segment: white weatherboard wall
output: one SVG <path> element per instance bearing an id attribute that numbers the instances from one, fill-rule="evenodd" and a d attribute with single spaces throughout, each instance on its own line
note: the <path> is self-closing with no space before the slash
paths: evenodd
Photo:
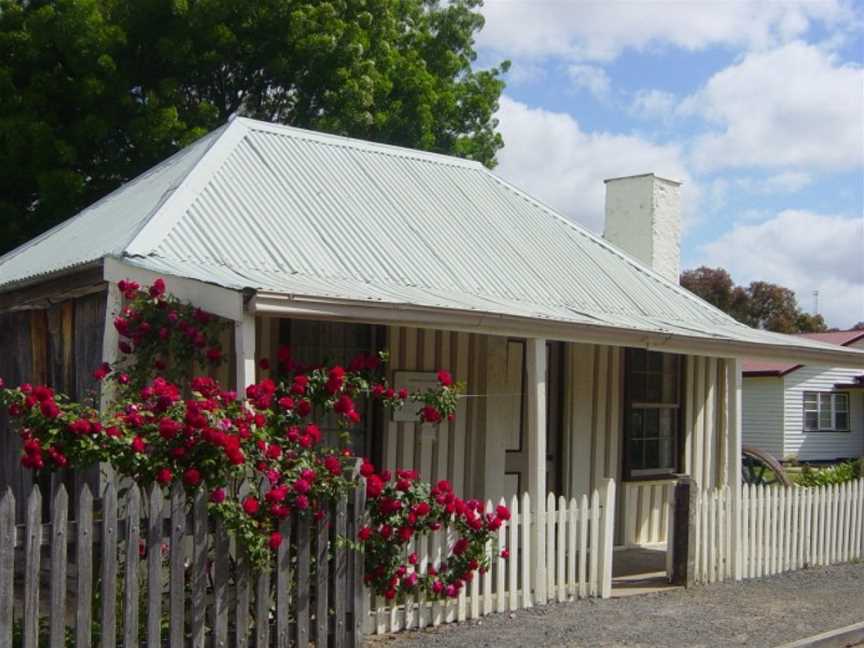
<path id="1" fill-rule="evenodd" d="M 803 428 L 803 392 L 808 391 L 826 392 L 837 391 L 833 385 L 840 383 L 851 383 L 855 377 L 861 375 L 861 370 L 805 366 L 787 374 L 784 378 L 784 410 L 785 426 L 784 445 L 782 457 L 795 456 L 802 460 L 830 460 L 846 457 L 856 457 L 864 455 L 864 395 L 861 390 L 849 390 L 850 410 L 850 432 L 823 432 L 819 431 L 805 432 Z"/>
<path id="2" fill-rule="evenodd" d="M 742 444 L 764 450 L 781 460 L 784 456 L 783 430 L 784 426 L 783 391 L 784 381 L 782 377 L 745 377 L 743 381 L 742 398 Z"/>

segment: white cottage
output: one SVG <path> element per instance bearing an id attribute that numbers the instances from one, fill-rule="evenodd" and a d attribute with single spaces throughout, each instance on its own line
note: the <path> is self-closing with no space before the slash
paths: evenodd
<path id="1" fill-rule="evenodd" d="M 183 150 L 59 226 L 0 259 L 0 372 L 7 380 L 56 378 L 83 393 L 92 361 L 114 359 L 118 342 L 111 320 L 122 304 L 116 282 L 129 277 L 143 284 L 164 276 L 170 292 L 234 322 L 231 371 L 238 386 L 256 380 L 257 361 L 287 343 L 300 358 L 346 357 L 358 351 L 389 350 L 395 382 L 443 367 L 469 386 L 454 422 L 437 428 L 394 420 L 372 410 L 355 432 L 356 447 L 386 467 L 417 468 L 426 479 L 449 478 L 462 495 L 490 499 L 526 492 L 536 515 L 544 511 L 549 493 L 577 498 L 604 483 L 618 484 L 616 542 L 636 544 L 664 539 L 667 485 L 679 474 L 690 475 L 701 488 L 730 484 L 733 499 L 740 496 L 740 370 L 742 358 L 864 367 L 864 351 L 750 329 L 679 287 L 679 184 L 650 174 L 607 180 L 606 237 L 595 236 L 472 161 L 328 135 L 238 118 Z M 531 583 L 537 600 L 545 600 L 547 540 L 543 524 L 532 526 Z M 3 482 L 17 484 L 29 477 L 18 472 L 14 438 L 2 435 Z"/>
<path id="2" fill-rule="evenodd" d="M 833 461 L 864 456 L 864 372 L 858 369 L 796 363 L 747 360 L 743 364 L 742 421 L 743 444 L 766 450 L 779 459 L 796 459 L 802 461 Z M 834 344 L 845 348 L 864 349 L 864 331 L 854 331 L 802 334 L 803 338 Z"/>

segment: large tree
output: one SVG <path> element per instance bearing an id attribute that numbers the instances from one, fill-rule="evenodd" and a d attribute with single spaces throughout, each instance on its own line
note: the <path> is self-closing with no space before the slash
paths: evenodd
<path id="1" fill-rule="evenodd" d="M 784 333 L 818 332 L 828 330 L 821 315 L 806 313 L 799 306 L 793 291 L 782 286 L 762 281 L 751 282 L 748 286 L 736 286 L 729 273 L 721 268 L 701 267 L 681 273 L 680 285 L 747 325 L 767 330 Z"/>
<path id="2" fill-rule="evenodd" d="M 225 0 L 0 0 L 0 166 L 0 252 L 38 234 L 237 114 L 346 135 L 468 157 L 492 167 L 502 142 L 494 115 L 503 86 L 501 74 L 508 66 L 475 71 L 474 37 L 483 24 L 478 0 L 258 0 L 251 2 Z"/>

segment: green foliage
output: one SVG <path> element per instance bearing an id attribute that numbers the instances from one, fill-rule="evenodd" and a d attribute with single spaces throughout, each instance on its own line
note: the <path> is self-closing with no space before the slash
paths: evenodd
<path id="1" fill-rule="evenodd" d="M 796 478 L 796 482 L 800 485 L 806 487 L 821 486 L 835 484 L 840 484 L 860 478 L 861 474 L 861 460 L 849 461 L 833 465 L 822 467 L 816 467 L 804 464 L 801 471 Z"/>
<path id="2" fill-rule="evenodd" d="M 802 333 L 827 331 L 827 326 L 821 315 L 804 312 L 799 306 L 794 292 L 782 286 L 761 281 L 751 282 L 747 287 L 735 285 L 729 273 L 721 268 L 710 268 L 704 266 L 691 270 L 684 271 L 680 278 L 680 285 L 748 326 L 781 333 Z"/>
<path id="3" fill-rule="evenodd" d="M 475 71 L 474 35 L 483 26 L 479 0 L 283 0 L 180 2 L 173 0 L 58 0 L 54 2 L 0 0 L 0 167 L 0 254 L 47 229 L 237 114 L 345 135 L 467 157 L 494 167 L 496 152 L 503 144 L 493 116 L 504 85 L 500 75 L 508 66 Z"/>

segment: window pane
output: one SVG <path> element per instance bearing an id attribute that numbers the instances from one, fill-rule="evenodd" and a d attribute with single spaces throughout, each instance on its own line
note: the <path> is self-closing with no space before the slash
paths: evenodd
<path id="1" fill-rule="evenodd" d="M 805 410 L 809 410 L 816 411 L 818 407 L 817 396 L 816 392 L 804 392 L 804 406 Z"/>
<path id="2" fill-rule="evenodd" d="M 643 419 L 644 417 L 643 430 L 645 439 L 656 439 L 659 435 L 659 420 L 660 410 L 656 409 L 649 409 L 644 410 Z"/>
<path id="3" fill-rule="evenodd" d="M 673 456 L 673 448 L 674 448 L 672 439 L 665 439 L 660 441 L 659 450 L 660 450 L 659 463 L 659 467 L 663 468 L 674 469 L 675 463 Z"/>
<path id="4" fill-rule="evenodd" d="M 837 412 L 835 416 L 836 430 L 849 430 L 849 421 L 847 412 Z"/>
<path id="5" fill-rule="evenodd" d="M 643 448 L 642 441 L 638 440 L 631 440 L 629 447 L 629 464 L 631 470 L 638 470 L 643 468 Z"/>
<path id="6" fill-rule="evenodd" d="M 830 429 L 833 427 L 832 422 L 832 418 L 831 411 L 830 407 L 820 409 L 819 416 L 819 429 Z"/>
<path id="7" fill-rule="evenodd" d="M 841 412 L 848 412 L 848 395 L 844 393 L 841 394 L 834 394 L 834 400 L 835 410 Z"/>
<path id="8" fill-rule="evenodd" d="M 658 372 L 662 371 L 664 362 L 664 354 L 657 352 L 648 352 L 648 369 L 654 372 Z"/>
<path id="9" fill-rule="evenodd" d="M 651 469 L 661 468 L 659 453 L 659 440 L 646 440 L 644 443 L 645 452 L 644 459 L 644 468 Z"/>
<path id="10" fill-rule="evenodd" d="M 646 402 L 646 392 L 645 388 L 646 374 L 642 372 L 631 372 L 629 383 L 630 394 L 629 397 L 631 401 L 639 403 L 640 402 Z"/>
<path id="11" fill-rule="evenodd" d="M 630 358 L 629 358 L 632 371 L 645 371 L 647 367 L 646 357 L 647 353 L 644 349 L 629 349 Z"/>
<path id="12" fill-rule="evenodd" d="M 675 374 L 665 373 L 663 376 L 663 383 L 662 402 L 667 403 L 677 403 L 677 377 Z"/>
<path id="13" fill-rule="evenodd" d="M 812 412 L 808 411 L 809 412 L 805 412 L 804 419 L 805 430 L 809 430 L 810 431 L 818 429 L 818 416 L 817 412 L 813 411 Z"/>
<path id="14" fill-rule="evenodd" d="M 832 394 L 828 393 L 819 393 L 819 406 L 820 412 L 826 410 L 830 411 L 832 399 Z"/>
<path id="15" fill-rule="evenodd" d="M 643 410 L 635 409 L 631 411 L 630 418 L 630 439 L 641 439 L 643 435 Z"/>
<path id="16" fill-rule="evenodd" d="M 670 409 L 659 410 L 660 417 L 659 424 L 659 437 L 665 439 L 674 439 L 674 434 L 676 427 L 677 411 Z"/>
<path id="17" fill-rule="evenodd" d="M 651 373 L 647 375 L 646 393 L 644 402 L 653 403 L 658 403 L 662 402 L 662 391 L 661 378 L 662 374 L 658 373 Z"/>

